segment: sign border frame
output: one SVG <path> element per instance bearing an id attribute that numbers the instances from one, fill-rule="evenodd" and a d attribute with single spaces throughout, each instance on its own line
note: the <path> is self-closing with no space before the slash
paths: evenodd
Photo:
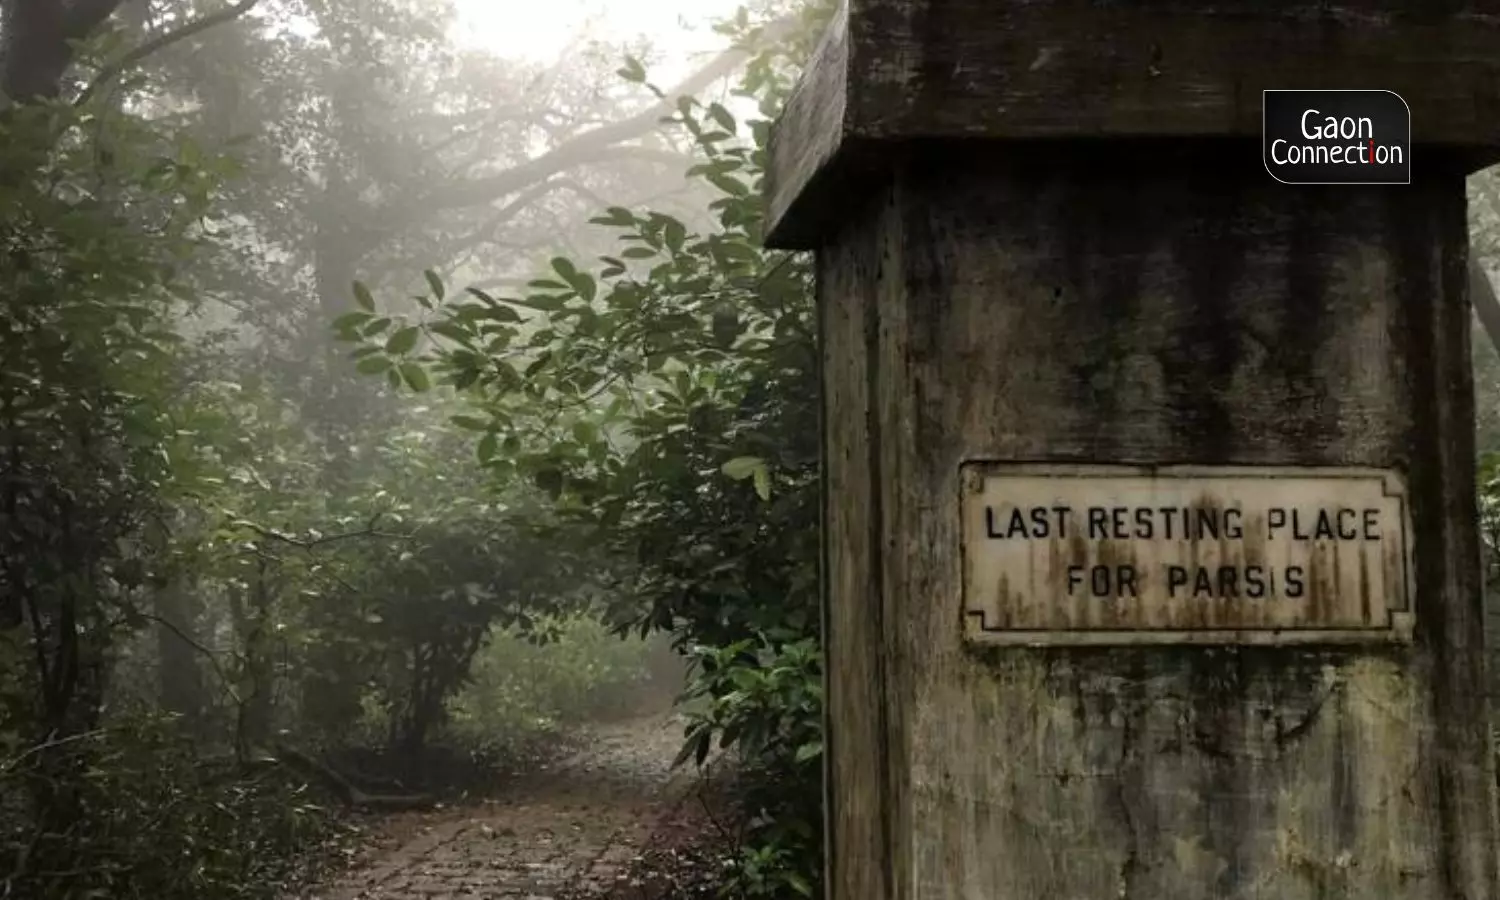
<path id="1" fill-rule="evenodd" d="M 1005 647 L 1150 646 L 1173 645 L 1208 646 L 1256 646 L 1410 644 L 1414 641 L 1416 596 L 1410 502 L 1405 477 L 1399 470 L 1372 467 L 1255 465 L 1145 464 L 1114 464 L 966 459 L 958 466 L 959 621 L 963 643 L 974 648 Z M 1387 602 L 1388 625 L 1361 628 L 1055 630 L 1051 629 L 987 629 L 982 622 L 986 611 L 969 609 L 968 592 L 970 554 L 964 526 L 965 496 L 979 490 L 987 476 L 996 474 L 1019 477 L 1100 478 L 1137 477 L 1170 478 L 1262 478 L 1379 480 L 1385 496 L 1398 498 L 1401 511 L 1401 553 L 1405 592 L 1404 603 Z"/>

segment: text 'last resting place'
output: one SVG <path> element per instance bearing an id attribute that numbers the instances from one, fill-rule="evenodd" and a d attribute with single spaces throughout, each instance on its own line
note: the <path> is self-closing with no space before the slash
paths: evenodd
<path id="1" fill-rule="evenodd" d="M 993 644 L 1266 643 L 1409 640 L 1411 631 L 1409 532 L 1405 485 L 1397 473 L 1377 470 L 1086 466 L 970 463 L 962 467 L 963 627 L 970 642 Z"/>

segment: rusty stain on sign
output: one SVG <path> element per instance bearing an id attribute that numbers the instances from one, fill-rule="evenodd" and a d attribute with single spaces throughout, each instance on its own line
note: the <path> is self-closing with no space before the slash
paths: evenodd
<path id="1" fill-rule="evenodd" d="M 963 626 L 967 640 L 980 644 L 1043 645 L 1162 643 L 1223 644 L 1337 643 L 1410 640 L 1413 622 L 1409 516 L 1402 476 L 1387 470 L 1238 467 L 1140 467 L 970 462 L 961 467 L 962 503 Z"/>

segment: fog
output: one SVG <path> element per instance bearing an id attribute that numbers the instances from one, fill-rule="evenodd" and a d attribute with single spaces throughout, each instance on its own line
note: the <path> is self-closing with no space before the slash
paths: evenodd
<path id="1" fill-rule="evenodd" d="M 0 5 L 0 656 L 0 898 L 563 897 L 808 897 L 821 891 L 823 785 L 819 354 L 811 256 L 763 247 L 762 192 L 770 128 L 834 10 L 830 0 L 358 0 L 8 0 Z M 1500 572 L 1500 356 L 1475 327 L 1481 501 L 1489 574 Z M 1470 179 L 1472 243 L 1484 268 L 1500 272 L 1500 185 L 1491 169 Z"/>
<path id="2" fill-rule="evenodd" d="M 677 849 L 701 845 L 708 819 L 665 815 L 702 790 L 720 748 L 753 739 L 750 754 L 791 756 L 815 734 L 815 590 L 809 274 L 804 261 L 759 247 L 759 174 L 767 125 L 827 11 L 802 22 L 797 4 L 239 0 L 80 0 L 58 5 L 20 0 L 0 16 L 6 290 L 3 362 L 0 741 L 0 894 L 30 897 L 416 896 L 462 890 L 608 892 L 665 821 L 678 822 Z M 413 822 L 446 840 L 453 866 L 436 876 L 412 837 Z M 719 880 L 739 851 L 727 829 L 700 873 Z M 776 697 L 795 704 L 789 731 Z"/>

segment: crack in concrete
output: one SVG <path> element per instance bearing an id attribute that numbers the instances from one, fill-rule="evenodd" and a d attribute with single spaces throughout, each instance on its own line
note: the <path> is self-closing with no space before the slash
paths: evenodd
<path id="1" fill-rule="evenodd" d="M 1123 717 L 1121 729 L 1121 743 L 1117 774 L 1114 785 L 1114 798 L 1120 808 L 1121 820 L 1127 836 L 1126 853 L 1119 870 L 1117 900 L 1132 900 L 1135 896 L 1135 880 L 1144 867 L 1141 861 L 1139 828 L 1127 792 L 1127 770 L 1139 767 L 1133 765 L 1135 735 L 1133 714 L 1128 714 Z"/>

